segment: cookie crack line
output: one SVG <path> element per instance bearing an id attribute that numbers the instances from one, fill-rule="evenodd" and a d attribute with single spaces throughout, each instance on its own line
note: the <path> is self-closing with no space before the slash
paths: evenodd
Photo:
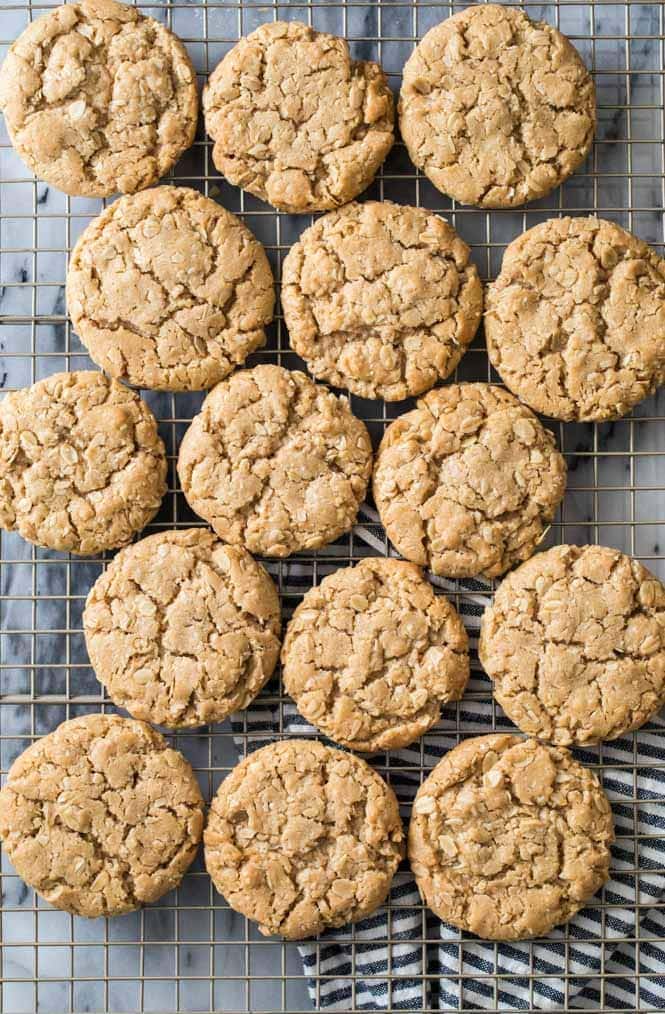
<path id="1" fill-rule="evenodd" d="M 479 656 L 494 685 L 495 695 L 507 714 L 523 731 L 563 745 L 577 744 L 586 745 L 615 738 L 642 725 L 665 701 L 665 645 L 660 631 L 665 613 L 665 590 L 660 582 L 636 561 L 614 550 L 596 546 L 559 546 L 546 551 L 513 572 L 499 589 L 481 624 Z"/>
<path id="2" fill-rule="evenodd" d="M 212 386 L 223 378 L 253 350 L 265 343 L 265 328 L 272 318 L 275 298 L 272 273 L 264 249 L 241 221 L 209 198 L 187 188 L 157 187 L 119 200 L 94 220 L 80 237 L 73 252 L 67 277 L 67 300 L 73 324 L 95 361 L 118 379 L 159 390 L 193 390 Z"/>
<path id="3" fill-rule="evenodd" d="M 438 719 L 442 705 L 461 696 L 469 676 L 468 641 L 462 622 L 447 598 L 436 596 L 420 569 L 402 560 L 371 559 L 335 572 L 306 594 L 287 627 L 282 653 L 284 686 L 305 718 L 341 745 L 365 752 L 407 745 L 430 728 Z"/>
<path id="4" fill-rule="evenodd" d="M 369 201 L 329 213 L 304 232 L 284 260 L 281 299 L 291 344 L 316 376 L 360 396 L 394 401 L 425 391 L 440 379 L 445 379 L 457 365 L 476 332 L 482 312 L 482 287 L 468 247 L 445 220 L 421 209 L 384 202 Z"/>
<path id="5" fill-rule="evenodd" d="M 126 544 L 156 514 L 166 487 L 166 456 L 154 416 L 139 396 L 99 373 L 76 371 L 52 376 L 26 389 L 9 393 L 0 406 L 0 525 L 7 530 L 18 530 L 28 541 L 53 549 L 86 555 Z"/>
<path id="6" fill-rule="evenodd" d="M 611 222 L 596 218 L 564 219 L 542 223 L 517 238 L 507 248 L 499 277 L 487 288 L 486 331 L 489 358 L 509 387 L 533 408 L 548 415 L 565 420 L 598 421 L 620 417 L 665 380 L 665 263 L 644 243 Z"/>
<path id="7" fill-rule="evenodd" d="M 189 763 L 149 726 L 129 719 L 98 714 L 65 722 L 49 735 L 38 740 L 14 762 L 0 796 L 0 832 L 8 855 L 25 881 L 57 908 L 91 917 L 120 914 L 140 907 L 144 902 L 154 900 L 178 884 L 193 859 L 203 828 L 203 800 Z M 164 845 L 161 856 L 156 845 L 162 835 Z M 144 834 L 151 835 L 151 846 L 146 846 Z"/>
<path id="8" fill-rule="evenodd" d="M 132 192 L 150 184 L 172 167 L 194 138 L 198 106 L 196 76 L 184 46 L 165 26 L 125 5 L 108 0 L 86 0 L 56 8 L 31 24 L 10 48 L 0 75 L 0 97 L 12 143 L 25 162 L 45 181 L 75 196 L 109 197 L 118 190 Z M 137 100 L 136 81 L 142 68 L 141 104 Z"/>
<path id="9" fill-rule="evenodd" d="M 140 908 L 143 903 L 136 886 L 137 874 L 127 862 L 118 854 L 107 850 L 103 838 L 96 835 L 92 829 L 85 831 L 74 829 L 62 821 L 61 817 L 56 813 L 53 826 L 59 827 L 68 834 L 74 834 L 83 842 L 93 846 L 94 858 L 100 861 L 103 866 L 111 863 L 114 867 L 114 877 L 120 877 L 128 903 L 133 909 Z M 193 843 L 186 841 L 176 845 L 176 851 L 171 853 L 162 863 L 151 866 L 150 875 L 169 870 L 183 850 L 190 851 Z M 51 878 L 52 882 L 40 883 L 38 890 L 45 891 L 62 886 L 61 881 Z M 183 818 L 173 807 L 165 805 L 160 807 L 161 811 L 167 812 L 179 820 Z M 79 889 L 92 886 L 98 874 L 91 871 L 89 881 L 84 885 L 79 885 Z M 193 815 L 198 809 L 195 805 L 186 803 L 181 804 L 186 811 Z M 39 805 L 41 820 L 45 820 L 44 806 L 40 801 Z M 126 829 L 132 829 L 134 825 L 125 822 Z M 145 875 L 145 871 L 139 871 L 138 875 Z M 40 832 L 36 830 L 34 836 L 38 836 Z M 101 799 L 108 793 L 103 793 Z M 112 911 L 106 914 L 114 915 Z M 107 815 L 111 812 L 107 809 Z"/>
<path id="10" fill-rule="evenodd" d="M 127 708 L 135 717 L 175 728 L 198 726 L 225 719 L 231 711 L 247 706 L 272 674 L 279 652 L 280 614 L 277 592 L 267 572 L 243 549 L 226 546 L 207 530 L 193 529 L 154 535 L 119 554 L 91 589 L 82 619 L 90 660 L 114 703 Z M 159 585 L 151 566 L 155 558 L 159 563 Z"/>
<path id="11" fill-rule="evenodd" d="M 130 321 L 119 318 L 113 321 L 90 317 L 89 320 L 92 324 L 110 331 L 123 328 L 136 334 L 143 338 L 154 338 L 155 335 L 145 331 Z M 209 304 L 195 295 L 184 282 L 180 283 L 188 302 L 177 308 L 176 312 L 183 309 L 203 308 Z M 135 269 L 143 276 L 158 284 L 165 297 L 168 292 L 155 274 L 134 264 Z M 238 297 L 232 293 L 228 298 L 225 304 L 217 304 L 216 308 L 222 313 L 226 314 Z M 154 326 L 159 331 L 168 322 L 172 319 L 172 312 L 168 312 L 156 320 Z M 238 280 L 238 285 L 244 284 L 250 277 L 255 265 L 251 265 Z M 201 340 L 199 336 L 178 324 L 186 335 L 195 342 Z M 244 329 L 240 327 L 233 330 L 246 333 L 257 329 Z M 99 277 L 93 267 L 92 272 L 98 282 Z"/>
<path id="12" fill-rule="evenodd" d="M 279 933 L 289 939 L 300 939 L 369 915 L 383 902 L 403 853 L 403 835 L 395 794 L 364 761 L 310 740 L 290 740 L 268 745 L 241 762 L 225 780 L 213 802 L 205 838 L 205 864 L 215 884 L 234 909 L 256 921 L 264 934 Z"/>
<path id="13" fill-rule="evenodd" d="M 400 417 L 386 429 L 376 460 L 373 482 L 375 500 L 384 528 L 400 554 L 416 563 L 429 566 L 436 575 L 495 577 L 531 554 L 545 533 L 565 489 L 565 462 L 555 448 L 554 437 L 542 427 L 538 419 L 508 393 L 486 384 L 461 384 L 433 390 L 421 400 L 415 410 Z"/>
<path id="14" fill-rule="evenodd" d="M 409 834 L 409 856 L 422 897 L 440 918 L 489 940 L 520 940 L 541 936 L 572 917 L 602 885 L 609 875 L 610 847 L 614 839 L 611 807 L 596 776 L 573 760 L 567 750 L 509 735 L 495 734 L 466 741 L 447 754 L 417 792 Z"/>
<path id="15" fill-rule="evenodd" d="M 537 165 L 543 163 L 548 164 L 559 163 L 561 151 L 566 151 L 565 144 L 560 144 L 556 154 L 548 158 L 540 156 L 536 161 L 531 156 L 524 134 L 526 125 L 532 119 L 530 106 L 521 88 L 517 87 L 511 91 L 511 98 L 517 102 L 519 109 L 518 114 L 512 125 L 512 133 L 522 145 L 522 158 L 531 170 Z M 558 105 L 548 100 L 548 96 L 541 92 L 539 96 L 541 102 L 552 111 L 559 111 L 568 107 Z M 496 182 L 490 182 L 480 195 L 480 203 L 495 186 Z M 467 49 L 471 48 L 470 44 L 473 40 L 469 38 L 468 31 L 463 28 L 461 34 Z M 433 167 L 439 170 L 447 168 L 447 166 L 436 165 Z M 427 64 L 430 72 L 437 68 Z M 546 25 L 543 21 L 535 24 Z M 475 104 L 472 109 L 478 108 Z M 423 62 L 427 62 L 425 56 Z"/>
<path id="16" fill-rule="evenodd" d="M 286 556 L 298 550 L 318 547 L 332 541 L 351 527 L 363 498 L 371 467 L 371 445 L 365 426 L 353 416 L 346 402 L 311 381 L 305 374 L 267 365 L 233 375 L 211 393 L 181 443 L 178 466 L 181 485 L 190 504 L 226 542 L 245 545 L 250 551 L 270 556 Z"/>
<path id="17" fill-rule="evenodd" d="M 439 189 L 462 202 L 483 207 L 513 207 L 546 195 L 571 175 L 585 159 L 592 144 L 596 118 L 594 83 L 573 45 L 559 32 L 543 22 L 533 22 L 521 11 L 489 4 L 468 8 L 429 30 L 405 65 L 399 105 L 400 126 L 410 156 Z"/>
<path id="18" fill-rule="evenodd" d="M 263 26 L 237 43 L 212 73 L 202 96 L 206 127 L 214 142 L 213 157 L 216 166 L 228 179 L 283 210 L 299 213 L 327 209 L 347 202 L 368 186 L 393 143 L 393 100 L 386 78 L 377 63 L 350 60 L 347 42 L 295 22 L 278 22 Z"/>
<path id="19" fill-rule="evenodd" d="M 617 264 L 610 268 L 605 268 L 596 259 L 593 250 L 595 238 L 589 237 L 585 242 L 584 238 L 576 236 L 589 254 L 596 260 L 596 269 L 600 277 L 602 288 L 607 288 L 616 269 Z M 607 344 L 608 325 L 602 311 L 608 299 L 607 297 L 602 300 L 596 321 L 598 330 L 593 335 L 615 356 L 617 351 Z M 571 341 L 573 335 L 560 326 L 555 334 L 549 338 L 548 347 L 542 351 L 561 351 L 561 340 L 566 344 Z M 520 286 L 539 298 L 543 297 L 541 288 L 526 278 L 520 278 Z M 542 260 L 553 259 L 558 247 L 552 242 L 541 242 L 540 245 L 543 250 Z M 620 263 L 626 263 L 635 259 L 626 249 L 621 255 Z M 583 296 L 578 297 L 572 292 L 572 297 L 576 306 L 582 306 L 587 302 Z M 498 318 L 498 311 L 488 311 L 487 316 Z M 572 222 L 580 220 L 566 219 L 558 219 L 557 222 Z M 654 312 L 645 316 L 655 316 L 658 311 Z M 522 241 L 526 233 L 517 238 Z"/>

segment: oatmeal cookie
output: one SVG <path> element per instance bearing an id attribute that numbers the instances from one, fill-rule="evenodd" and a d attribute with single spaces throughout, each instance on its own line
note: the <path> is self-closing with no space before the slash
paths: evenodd
<path id="1" fill-rule="evenodd" d="M 212 803 L 204 836 L 206 867 L 216 887 L 233 909 L 259 923 L 260 932 L 295 939 L 310 937 L 329 927 L 339 927 L 371 915 L 383 902 L 404 852 L 404 833 L 394 792 L 364 760 L 314 741 L 293 739 L 269 744 L 250 755 L 226 777 Z"/>
<path id="2" fill-rule="evenodd" d="M 566 467 L 563 457 L 556 451 L 554 437 L 529 410 L 501 388 L 479 383 L 452 385 L 431 391 L 419 401 L 416 409 L 398 418 L 386 430 L 377 455 L 373 483 L 375 501 L 386 532 L 400 554 L 442 576 L 494 578 L 530 555 L 544 535 L 565 492 Z"/>
<path id="3" fill-rule="evenodd" d="M 345 204 L 368 187 L 393 144 L 394 108 L 386 77 L 378 63 L 351 60 L 347 41 L 296 22 L 267 23 L 237 43 L 214 70 L 202 95 L 206 129 L 214 140 L 213 163 L 228 180 L 282 210 L 298 214 L 324 210 Z"/>
<path id="4" fill-rule="evenodd" d="M 480 660 L 493 682 L 494 695 L 506 713 L 523 731 L 561 745 L 585 745 L 615 738 L 640 727 L 665 703 L 665 587 L 638 562 L 613 549 L 600 546 L 557 546 L 529 560 L 506 578 L 497 591 L 492 607 L 483 616 L 479 649 Z"/>
<path id="5" fill-rule="evenodd" d="M 489 286 L 486 303 L 485 327 L 489 358 L 509 388 L 536 411 L 561 420 L 600 421 L 621 417 L 665 381 L 665 261 L 644 243 L 612 222 L 592 217 L 552 219 L 531 228 L 507 247 L 498 279 Z"/>
<path id="6" fill-rule="evenodd" d="M 109 0 L 82 0 L 59 6 L 31 23 L 11 46 L 0 72 L 0 103 L 10 137 L 17 152 L 37 177 L 73 196 L 107 197 L 118 191 L 129 194 L 148 186 L 167 173 L 194 140 L 198 109 L 196 75 L 183 44 L 163 25 L 134 8 Z"/>
<path id="7" fill-rule="evenodd" d="M 351 528 L 366 491 L 372 460 L 371 442 L 364 424 L 352 414 L 346 401 L 311 381 L 305 374 L 272 365 L 263 365 L 235 374 L 211 391 L 186 433 L 180 447 L 178 470 L 182 489 L 192 509 L 206 520 L 224 542 L 243 545 L 252 553 L 282 557 L 303 549 L 314 549 L 330 543 Z"/>
<path id="8" fill-rule="evenodd" d="M 27 388 L 8 394 L 0 404 L 0 527 L 10 531 L 17 530 L 26 540 L 47 548 L 87 555 L 123 546 L 156 515 L 165 492 L 167 465 L 164 445 L 158 434 L 156 420 L 147 405 L 130 389 L 96 372 L 77 371 L 56 374 Z"/>
<path id="9" fill-rule="evenodd" d="M 203 800 L 192 768 L 180 752 L 170 748 L 163 737 L 144 723 L 111 715 L 93 714 L 62 723 L 54 732 L 36 741 L 13 763 L 0 796 L 0 836 L 7 856 L 23 879 L 54 907 L 91 918 L 123 914 L 155 900 L 177 887 L 194 858 L 201 838 L 204 818 Z"/>
<path id="10" fill-rule="evenodd" d="M 445 597 L 436 594 L 418 566 L 394 559 L 366 558 L 353 567 L 339 569 L 307 593 L 288 626 L 282 654 L 284 688 L 294 699 L 301 714 L 330 738 L 351 749 L 366 751 L 392 749 L 411 743 L 438 722 L 441 704 L 460 699 L 469 678 L 468 637 L 459 615 Z"/>
<path id="11" fill-rule="evenodd" d="M 432 28 L 423 38 L 405 64 L 399 106 L 400 129 L 411 158 L 439 190 L 462 203 L 488 208 L 514 207 L 542 197 L 568 178 L 582 163 L 592 147 L 596 119 L 595 92 L 591 76 L 569 40 L 549 24 L 532 21 L 522 10 L 488 3 L 467 8 Z"/>
<path id="12" fill-rule="evenodd" d="M 221 721 L 233 711 L 247 707 L 271 675 L 279 656 L 280 606 L 276 589 L 268 573 L 242 548 L 225 545 L 206 529 L 193 529 L 158 533 L 122 550 L 91 589 L 83 616 L 86 645 L 96 675 L 106 687 L 112 700 L 137 718 L 172 727 L 188 727 Z"/>
<path id="13" fill-rule="evenodd" d="M 246 359 L 251 352 L 265 344 L 265 326 L 271 321 L 274 307 L 273 276 L 263 247 L 240 220 L 212 200 L 188 188 L 158 187 L 117 200 L 86 228 L 72 252 L 67 278 L 67 305 L 75 329 L 96 363 L 114 377 L 140 387 L 164 390 L 195 390 L 212 387 Z"/>
<path id="14" fill-rule="evenodd" d="M 419 789 L 414 804 L 408 843 L 409 857 L 422 898 L 440 919 L 488 940 L 520 940 L 543 935 L 576 914 L 608 878 L 613 828 L 611 807 L 596 775 L 575 761 L 567 750 L 500 733 L 467 740 L 446 754 Z"/>
<path id="15" fill-rule="evenodd" d="M 454 371 L 477 329 L 482 311 L 482 285 L 466 244 L 445 220 L 422 209 L 385 202 L 355 203 L 322 217 L 303 233 L 284 260 L 281 299 L 292 348 L 304 359 L 313 375 L 362 397 L 394 401 L 422 393 Z"/>

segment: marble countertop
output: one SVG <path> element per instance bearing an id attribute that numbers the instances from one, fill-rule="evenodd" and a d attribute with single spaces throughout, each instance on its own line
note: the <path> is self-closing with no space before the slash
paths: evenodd
<path id="1" fill-rule="evenodd" d="M 110 921 L 74 919 L 45 905 L 14 875 L 3 856 L 3 969 L 3 1011 L 55 1011 L 306 1010 L 312 1008 L 296 946 L 264 941 L 214 895 L 199 858 L 180 891 L 144 911 Z M 448 216 L 471 247 L 484 279 L 496 275 L 504 246 L 524 229 L 564 209 L 576 213 L 595 209 L 663 250 L 663 100 L 660 67 L 663 11 L 657 3 L 571 3 L 526 5 L 530 16 L 560 24 L 595 70 L 598 99 L 598 139 L 588 165 L 551 196 L 522 210 L 490 213 L 456 208 L 414 172 L 401 145 L 396 147 L 368 196 L 420 204 Z M 73 560 L 28 546 L 19 536 L 2 534 L 0 573 L 0 747 L 3 772 L 29 741 L 69 716 L 99 709 L 99 688 L 88 665 L 81 629 L 82 600 L 102 568 L 102 562 Z M 93 367 L 65 318 L 64 287 L 67 252 L 103 202 L 69 198 L 31 177 L 11 147 L 0 124 L 0 385 L 5 389 L 22 386 L 58 370 Z M 637 555 L 665 579 L 665 500 L 661 454 L 665 451 L 665 396 L 663 391 L 614 424 L 556 426 L 556 432 L 569 464 L 569 490 L 549 541 L 602 542 Z M 449 4 L 366 3 L 262 4 L 179 3 L 170 9 L 172 27 L 185 41 L 202 81 L 235 39 L 275 16 L 310 21 L 317 28 L 349 36 L 355 57 L 381 59 L 397 93 L 400 69 L 417 37 L 450 13 Z M 174 175 L 175 181 L 205 189 L 230 210 L 244 214 L 248 225 L 265 244 L 277 275 L 283 254 L 311 219 L 266 213 L 271 209 L 205 171 L 205 149 L 200 143 L 183 158 Z M 178 744 L 198 770 L 208 797 L 238 753 L 228 725 L 177 738 Z M 168 395 L 146 392 L 171 455 L 202 396 Z M 0 0 L 0 38 L 7 44 L 26 26 L 31 11 L 12 0 Z M 460 379 L 489 379 L 482 337 L 461 361 Z M 172 494 L 151 528 L 193 520 L 180 494 Z M 295 366 L 286 335 L 277 325 L 271 334 L 268 355 Z M 313 575 L 286 564 L 272 567 L 277 577 L 307 586 Z M 320 552 L 321 562 L 345 563 L 351 550 L 348 542 Z M 488 685 L 475 662 L 473 687 L 488 695 Z M 376 407 L 353 398 L 355 412 L 377 416 Z M 163 20 L 168 8 L 156 3 L 142 9 Z M 455 709 L 443 719 L 442 728 L 456 728 Z M 275 680 L 265 692 L 272 702 L 280 690 Z M 282 728 L 279 706 L 270 712 L 276 729 Z M 68 706 L 66 697 L 85 700 Z M 392 406 L 389 418 L 405 408 Z M 363 553 L 359 539 L 352 552 Z M 260 976 L 249 985 L 243 977 Z"/>

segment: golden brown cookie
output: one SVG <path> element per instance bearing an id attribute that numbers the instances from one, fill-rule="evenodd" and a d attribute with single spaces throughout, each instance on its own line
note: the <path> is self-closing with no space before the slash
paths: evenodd
<path id="1" fill-rule="evenodd" d="M 346 401 L 311 381 L 305 374 L 272 365 L 264 365 L 238 372 L 217 386 L 209 395 L 184 436 L 179 453 L 178 472 L 184 494 L 193 510 L 206 520 L 224 542 L 245 546 L 251 553 L 282 557 L 300 550 L 317 548 L 332 542 L 352 527 L 371 473 L 372 452 L 369 436 L 363 423 L 352 414 Z"/>
<path id="2" fill-rule="evenodd" d="M 482 621 L 479 651 L 481 662 L 493 681 L 493 694 L 510 719 L 527 733 L 561 745 L 584 745 L 618 737 L 643 725 L 665 702 L 665 588 L 644 566 L 616 550 L 600 546 L 557 546 L 527 561 L 503 581 Z"/>
<path id="3" fill-rule="evenodd" d="M 266 570 L 243 549 L 225 545 L 209 530 L 196 529 L 162 532 L 142 540 L 119 553 L 93 587 L 87 599 L 83 620 L 87 649 L 96 674 L 116 704 L 127 709 L 136 718 L 172 727 L 188 727 L 221 721 L 233 711 L 247 707 L 271 675 L 279 656 L 280 606 L 276 588 Z"/>
<path id="4" fill-rule="evenodd" d="M 118 200 L 85 229 L 72 252 L 67 278 L 67 305 L 75 329 L 95 362 L 113 376 L 139 387 L 166 390 L 195 390 L 212 387 L 246 359 L 249 354 L 266 342 L 264 327 L 273 319 L 274 293 L 272 273 L 264 249 L 241 220 L 210 199 L 189 188 L 157 187 Z"/>
<path id="5" fill-rule="evenodd" d="M 536 411 L 561 420 L 599 421 L 621 417 L 665 381 L 665 261 L 644 243 L 612 222 L 592 217 L 552 219 L 538 225 L 518 237 L 506 249 L 499 277 L 489 286 L 486 301 L 485 327 L 489 358 L 509 388 Z"/>
<path id="6" fill-rule="evenodd" d="M 198 108 L 196 75 L 183 44 L 163 24 L 141 14 L 137 8 L 107 0 L 82 0 L 55 8 L 31 23 L 10 48 L 0 72 L 0 106 L 14 147 L 36 176 L 70 195 L 106 197 L 118 192 L 131 193 L 148 186 L 167 173 L 194 140 Z"/>
<path id="7" fill-rule="evenodd" d="M 282 654 L 284 688 L 294 699 L 300 713 L 334 741 L 357 751 L 393 749 L 414 742 L 438 721 L 442 704 L 460 699 L 469 678 L 468 637 L 458 613 L 443 595 L 437 595 L 418 567 L 405 561 L 368 557 L 353 567 L 341 568 L 306 593 L 287 628 Z"/>
<path id="8" fill-rule="evenodd" d="M 62 723 L 54 732 L 36 741 L 13 763 L 0 796 L 0 835 L 5 853 L 23 879 L 54 907 L 88 917 L 120 915 L 152 902 L 177 887 L 194 858 L 202 836 L 204 813 L 203 800 L 194 773 L 184 757 L 146 724 L 117 716 L 93 714 Z"/>
<path id="9" fill-rule="evenodd" d="M 329 927 L 339 927 L 371 915 L 384 901 L 404 851 L 404 833 L 394 792 L 364 760 L 311 740 L 294 739 L 269 744 L 250 755 L 226 777 L 212 803 L 204 836 L 206 867 L 216 887 L 233 909 L 259 923 L 260 932 L 295 939 L 310 937 Z"/>
<path id="10" fill-rule="evenodd" d="M 400 554 L 440 575 L 455 577 L 496 577 L 531 554 L 547 530 L 565 490 L 566 469 L 564 459 L 556 450 L 554 437 L 525 406 L 499 387 L 479 383 L 446 386 L 432 391 L 419 401 L 416 409 L 399 417 L 386 431 L 377 454 L 373 480 L 374 497 L 386 533 Z"/>
<path id="11" fill-rule="evenodd" d="M 428 31 L 405 64 L 399 106 L 400 130 L 412 160 L 439 190 L 462 203 L 488 208 L 514 207 L 544 196 L 568 178 L 582 163 L 592 147 L 596 118 L 594 84 L 579 55 L 565 36 L 546 23 L 533 21 L 521 10 L 497 4 L 485 4 L 466 8 Z"/>
<path id="12" fill-rule="evenodd" d="M 146 404 L 130 389 L 96 372 L 76 371 L 56 374 L 25 389 L 8 394 L 0 405 L 0 527 L 10 531 L 17 530 L 26 540 L 47 548 L 81 554 L 93 554 L 125 545 L 156 515 L 166 488 L 166 456 L 155 418 Z"/>
<path id="13" fill-rule="evenodd" d="M 301 213 L 330 209 L 346 203 L 368 187 L 393 144 L 394 109 L 392 95 L 381 67 L 373 62 L 351 60 L 347 41 L 295 22 L 267 23 L 239 41 L 212 72 L 202 95 L 206 129 L 215 143 L 212 155 L 215 166 L 230 181 L 285 212 Z"/>
<path id="14" fill-rule="evenodd" d="M 612 811 L 596 775 L 575 761 L 567 750 L 508 735 L 488 735 L 467 740 L 445 755 L 417 792 L 409 829 L 408 852 L 418 887 L 426 904 L 443 920 L 487 940 L 520 940 L 543 935 L 575 915 L 609 877 L 610 845 L 614 839 Z"/>
<path id="15" fill-rule="evenodd" d="M 370 201 L 348 205 L 319 219 L 303 233 L 284 259 L 281 298 L 292 347 L 306 362 L 314 376 L 366 398 L 382 398 L 391 402 L 422 393 L 454 370 L 477 330 L 482 310 L 482 286 L 467 245 L 445 220 L 420 208 Z"/>

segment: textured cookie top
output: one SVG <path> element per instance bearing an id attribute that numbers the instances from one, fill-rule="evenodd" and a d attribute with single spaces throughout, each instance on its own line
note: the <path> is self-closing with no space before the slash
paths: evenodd
<path id="1" fill-rule="evenodd" d="M 7 395 L 0 404 L 0 527 L 18 531 L 26 540 L 48 548 L 82 554 L 91 554 L 123 546 L 156 515 L 166 488 L 166 456 L 154 416 L 146 404 L 130 389 L 96 372 L 78 371 L 56 374 L 29 387 Z"/>
<path id="2" fill-rule="evenodd" d="M 206 867 L 217 889 L 235 910 L 258 922 L 261 932 L 297 939 L 313 936 L 328 927 L 339 927 L 369 915 L 384 901 L 404 851 L 404 833 L 394 792 L 363 760 L 311 740 L 288 740 L 267 745 L 239 764 L 223 782 L 211 806 L 204 838 Z"/>
<path id="3" fill-rule="evenodd" d="M 184 757 L 146 724 L 119 717 L 95 714 L 65 722 L 56 731 L 32 744 L 11 766 L 5 786 L 0 793 L 0 833 L 4 850 L 21 877 L 54 907 L 89 917 L 123 914 L 155 900 L 177 886 L 196 854 L 203 830 L 203 800 L 191 767 Z"/>
<path id="4" fill-rule="evenodd" d="M 396 748 L 416 740 L 438 720 L 442 703 L 461 698 L 469 676 L 468 639 L 459 615 L 445 597 L 436 595 L 418 567 L 406 562 L 379 558 L 362 560 L 357 566 L 339 569 L 307 593 L 288 626 L 282 654 L 284 686 L 305 718 L 334 740 L 354 750 L 369 751 Z"/>
<path id="5" fill-rule="evenodd" d="M 264 327 L 273 317 L 274 293 L 271 269 L 262 246 L 240 220 L 213 201 L 188 188 L 159 187 L 118 200 L 87 227 L 74 248 L 67 277 L 67 302 L 73 325 L 96 363 L 115 377 L 141 387 L 170 390 L 195 390 L 214 386 L 265 341 Z"/>
<path id="6" fill-rule="evenodd" d="M 416 409 L 400 417 L 387 428 L 377 455 L 373 482 L 375 502 L 389 537 L 401 555 L 440 574 L 455 577 L 496 577 L 534 552 L 565 492 L 566 467 L 563 457 L 556 451 L 554 437 L 525 406 L 500 388 L 480 383 L 452 385 L 432 391 L 419 401 Z"/>
<path id="7" fill-rule="evenodd" d="M 39 178 L 72 195 L 106 197 L 118 191 L 130 193 L 150 185 L 169 170 L 194 140 L 198 107 L 196 76 L 183 44 L 161 24 L 132 7 L 109 0 L 84 0 L 55 8 L 29 25 L 10 48 L 0 73 L 0 103 L 13 144 L 23 159 Z"/>
<path id="8" fill-rule="evenodd" d="M 553 927 L 571 918 L 608 878 L 613 828 L 611 807 L 595 775 L 574 760 L 568 751 L 508 735 L 489 735 L 468 740 L 445 755 L 418 791 L 409 828 L 409 857 L 423 900 L 441 919 L 485 939 L 518 940 L 546 934 Z"/>
<path id="9" fill-rule="evenodd" d="M 523 731 L 562 745 L 593 743 L 617 737 L 640 726 L 665 703 L 665 587 L 638 562 L 615 550 L 599 546 L 558 546 L 531 559 L 507 577 L 497 590 L 493 605 L 483 616 L 479 652 L 483 665 L 494 682 L 494 695 L 506 713 Z"/>
<path id="10" fill-rule="evenodd" d="M 574 46 L 558 31 L 545 23 L 532 21 L 520 9 L 489 4 L 469 7 L 431 29 L 420 42 L 405 65 L 399 107 L 401 132 L 413 163 L 421 168 L 439 190 L 463 203 L 489 208 L 512 207 L 542 197 L 570 176 L 584 160 L 592 145 L 596 117 L 594 84 Z"/>
<path id="11" fill-rule="evenodd" d="M 323 217 L 303 233 L 284 260 L 281 298 L 291 343 L 316 377 L 345 388 L 362 397 L 395 401 L 423 392 L 453 372 L 476 331 L 482 311 L 482 286 L 466 244 L 445 220 L 422 209 L 385 202 L 368 202 L 350 205 Z"/>
<path id="12" fill-rule="evenodd" d="M 219 721 L 250 703 L 273 672 L 279 654 L 280 606 L 277 591 L 268 573 L 244 549 L 224 545 L 206 529 L 160 532 L 121 551 L 91 589 L 83 616 L 87 648 L 96 675 L 107 688 L 111 699 L 137 718 L 174 727 L 196 726 Z"/>
<path id="13" fill-rule="evenodd" d="M 601 421 L 622 416 L 665 381 L 665 261 L 641 241 L 613 223 L 597 218 L 551 219 L 523 233 L 507 247 L 499 277 L 488 287 L 485 324 L 489 357 L 508 387 L 538 412 L 563 420 Z"/>
<path id="14" fill-rule="evenodd" d="M 177 470 L 189 505 L 229 544 L 242 544 L 253 553 L 282 557 L 299 550 L 319 548 L 352 528 L 371 473 L 372 452 L 369 436 L 363 423 L 352 414 L 346 401 L 311 381 L 305 374 L 271 365 L 264 365 L 237 373 L 217 386 L 206 398 L 200 414 L 194 418 L 181 443 Z"/>
<path id="15" fill-rule="evenodd" d="M 347 41 L 294 22 L 267 23 L 237 43 L 214 70 L 202 95 L 206 129 L 214 141 L 213 164 L 231 181 L 280 209 L 296 213 L 330 209 L 348 202 L 370 184 L 393 143 L 394 102 L 384 74 L 378 63 L 351 60 Z"/>

